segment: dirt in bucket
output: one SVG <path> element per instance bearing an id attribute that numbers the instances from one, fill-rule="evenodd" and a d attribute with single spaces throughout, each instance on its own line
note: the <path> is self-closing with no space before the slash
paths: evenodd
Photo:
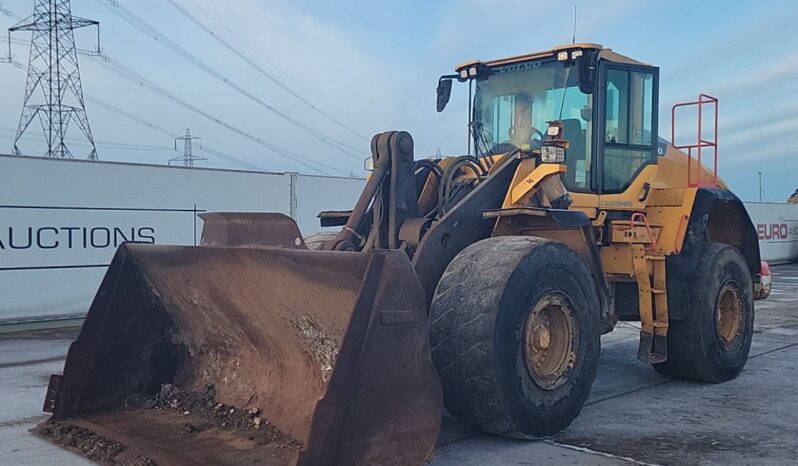
<path id="1" fill-rule="evenodd" d="M 319 364 L 322 381 L 326 383 L 329 379 L 336 361 L 343 336 L 343 331 L 339 329 L 326 328 L 310 315 L 303 315 L 291 321 L 293 326 L 299 336 L 303 346 L 308 354 Z"/>
<path id="2" fill-rule="evenodd" d="M 147 466 L 159 464 L 239 464 L 243 461 L 248 464 L 289 464 L 303 444 L 272 425 L 257 408 L 245 409 L 216 402 L 214 386 L 209 385 L 199 390 L 187 391 L 165 383 L 155 397 L 132 397 L 125 402 L 121 409 L 75 419 L 49 420 L 37 427 L 37 433 L 68 449 L 79 453 L 100 464 L 132 466 Z"/>

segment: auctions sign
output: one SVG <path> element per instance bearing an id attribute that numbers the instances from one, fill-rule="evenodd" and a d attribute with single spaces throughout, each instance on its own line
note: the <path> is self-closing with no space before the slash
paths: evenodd
<path id="1" fill-rule="evenodd" d="M 156 230 L 153 226 L 133 227 L 122 227 L 116 226 L 110 227 L 62 226 L 18 227 L 10 226 L 4 231 L 0 231 L 0 250 L 7 249 L 23 250 L 32 248 L 36 249 L 47 250 L 62 248 L 102 249 L 112 247 L 114 249 L 124 242 L 134 242 L 156 244 Z"/>
<path id="2" fill-rule="evenodd" d="M 191 209 L 104 208 L 20 206 L 0 206 L 0 271 L 95 267 L 107 266 L 119 246 L 126 242 L 149 244 L 196 244 L 198 230 L 202 225 L 196 215 L 199 211 Z"/>

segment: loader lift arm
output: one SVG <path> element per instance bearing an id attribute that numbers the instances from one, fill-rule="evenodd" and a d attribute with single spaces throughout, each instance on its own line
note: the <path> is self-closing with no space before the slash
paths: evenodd
<path id="1" fill-rule="evenodd" d="M 343 226 L 329 241 L 304 239 L 293 219 L 281 214 L 206 213 L 201 247 L 123 244 L 109 267 L 77 340 L 71 345 L 62 377 L 54 376 L 44 405 L 54 415 L 39 431 L 62 443 L 61 432 L 86 432 L 121 447 L 115 461 L 154 459 L 170 464 L 214 464 L 265 460 L 288 464 L 423 464 L 433 454 L 444 406 L 461 421 L 484 432 L 519 438 L 551 435 L 567 427 L 584 407 L 597 371 L 602 332 L 611 331 L 619 316 L 642 321 L 638 357 L 669 376 L 716 384 L 737 377 L 746 362 L 753 331 L 753 297 L 761 264 L 751 221 L 719 178 L 672 145 L 657 140 L 658 69 L 595 44 L 571 44 L 536 53 L 488 61 L 468 61 L 438 81 L 438 112 L 446 106 L 454 79 L 475 85 L 468 130 L 477 154 L 415 161 L 412 136 L 399 130 L 378 134 L 370 141 L 374 169 L 352 211 L 321 213 L 322 226 Z M 717 186 L 693 186 L 691 175 Z M 201 429 L 184 429 L 187 417 Z M 697 147 L 718 147 L 698 139 Z"/>

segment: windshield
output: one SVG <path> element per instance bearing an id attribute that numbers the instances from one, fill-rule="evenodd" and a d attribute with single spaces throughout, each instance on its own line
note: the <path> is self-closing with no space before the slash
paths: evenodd
<path id="1" fill-rule="evenodd" d="M 487 79 L 476 81 L 476 89 L 473 126 L 475 145 L 479 154 L 500 153 L 518 149 L 534 149 L 540 146 L 549 121 L 562 119 L 564 126 L 564 138 L 570 143 L 566 161 L 568 173 L 562 178 L 569 189 L 589 189 L 590 151 L 592 127 L 592 95 L 581 92 L 578 86 L 578 70 L 576 66 L 567 67 L 554 59 L 544 59 L 507 65 L 494 68 Z"/>

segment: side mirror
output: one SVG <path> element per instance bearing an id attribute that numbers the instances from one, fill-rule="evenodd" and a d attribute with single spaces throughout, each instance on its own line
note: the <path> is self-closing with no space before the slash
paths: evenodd
<path id="1" fill-rule="evenodd" d="M 597 75 L 599 52 L 597 51 L 590 51 L 577 59 L 577 66 L 579 74 L 579 87 L 580 91 L 586 94 L 593 94 Z"/>
<path id="2" fill-rule="evenodd" d="M 440 78 L 437 88 L 437 112 L 441 112 L 444 110 L 450 99 L 452 86 L 452 80 L 448 78 Z"/>
<path id="3" fill-rule="evenodd" d="M 582 120 L 588 122 L 592 120 L 592 108 L 588 106 L 585 106 L 581 109 L 580 114 Z"/>

